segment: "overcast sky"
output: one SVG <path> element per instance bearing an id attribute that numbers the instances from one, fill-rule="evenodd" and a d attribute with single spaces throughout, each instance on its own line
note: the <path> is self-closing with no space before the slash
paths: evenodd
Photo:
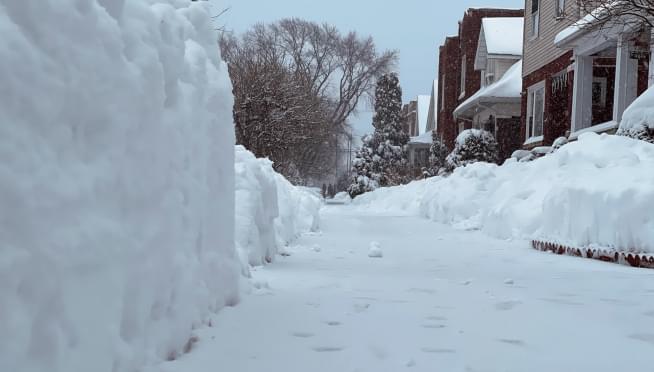
<path id="1" fill-rule="evenodd" d="M 238 33 L 245 31 L 252 25 L 258 22 L 270 22 L 287 17 L 298 17 L 319 22 L 325 22 L 335 25 L 342 31 L 354 30 L 363 35 L 372 35 L 379 49 L 397 49 L 400 53 L 400 62 L 398 68 L 405 102 L 421 94 L 429 95 L 437 70 L 438 47 L 447 35 L 455 35 L 458 30 L 458 23 L 467 7 L 493 7 L 520 8 L 524 7 L 524 0 L 407 0 L 401 1 L 373 0 L 211 0 L 216 10 L 231 7 L 230 11 L 221 17 L 221 23 Z M 357 135 L 372 131 L 371 116 L 366 107 L 362 107 L 361 114 L 352 120 Z"/>

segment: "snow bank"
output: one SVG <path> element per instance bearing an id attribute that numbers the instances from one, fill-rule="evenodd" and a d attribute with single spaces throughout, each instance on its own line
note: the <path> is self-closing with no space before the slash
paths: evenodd
<path id="1" fill-rule="evenodd" d="M 381 212 L 419 215 L 464 229 L 480 229 L 492 236 L 503 238 L 535 238 L 582 246 L 591 244 L 633 251 L 654 252 L 654 172 L 654 145 L 624 137 L 588 133 L 581 136 L 578 141 L 565 145 L 553 153 L 532 162 L 523 163 L 509 160 L 502 166 L 485 163 L 477 163 L 456 169 L 450 177 L 436 177 L 400 187 L 380 189 L 356 198 L 353 205 L 366 209 Z"/>
<path id="2" fill-rule="evenodd" d="M 631 132 L 654 131 L 654 88 L 649 88 L 642 94 L 627 108 L 622 116 L 622 120 L 620 123 L 620 131 L 627 133 Z"/>
<path id="3" fill-rule="evenodd" d="M 267 159 L 258 159 L 251 153 L 241 146 L 236 146 L 235 150 L 236 192 L 236 246 L 246 272 L 248 265 L 256 266 L 271 262 L 279 250 L 304 232 L 318 230 L 319 220 L 320 198 L 305 188 L 295 187 L 282 176 L 273 170 L 272 162 Z"/>
<path id="4" fill-rule="evenodd" d="M 138 1 L 108 0 L 0 0 L 0 79 L 3 88 L 0 103 L 0 343 L 0 370 L 13 372 L 134 371 L 147 364 L 176 357 L 190 338 L 191 330 L 218 309 L 237 300 L 239 268 L 233 244 L 233 136 L 231 87 L 225 65 L 221 62 L 207 2 L 148 0 Z"/>

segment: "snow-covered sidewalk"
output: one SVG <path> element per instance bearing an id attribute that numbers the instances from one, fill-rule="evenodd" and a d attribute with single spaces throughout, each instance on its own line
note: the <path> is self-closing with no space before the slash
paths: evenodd
<path id="1" fill-rule="evenodd" d="M 350 206 L 328 206 L 322 210 L 322 233 L 305 236 L 289 249 L 291 257 L 283 257 L 273 264 L 253 272 L 256 289 L 236 307 L 225 309 L 213 318 L 212 327 L 197 330 L 199 340 L 188 354 L 175 361 L 156 367 L 157 371 L 191 372 L 336 371 L 643 371 L 653 369 L 651 358 L 654 348 L 654 271 L 635 269 L 588 260 L 544 254 L 530 249 L 527 242 L 495 240 L 475 231 L 460 231 L 416 217 L 379 215 L 362 215 Z M 372 241 L 378 242 L 383 258 L 368 257 Z"/>

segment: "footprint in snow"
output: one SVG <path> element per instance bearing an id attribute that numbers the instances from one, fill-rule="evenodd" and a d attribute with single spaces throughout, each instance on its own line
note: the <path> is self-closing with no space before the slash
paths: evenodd
<path id="1" fill-rule="evenodd" d="M 505 302 L 500 302 L 495 305 L 495 308 L 498 310 L 505 311 L 510 310 L 521 304 L 521 302 L 519 301 L 503 301 Z"/>
<path id="2" fill-rule="evenodd" d="M 423 324 L 422 326 L 423 328 L 432 329 L 442 329 L 446 327 L 446 325 L 440 324 Z"/>
<path id="3" fill-rule="evenodd" d="M 299 338 L 310 338 L 315 336 L 315 334 L 308 332 L 294 332 L 293 331 L 292 336 Z"/>
<path id="4" fill-rule="evenodd" d="M 316 347 L 312 348 L 313 351 L 321 353 L 335 352 L 339 352 L 343 350 L 344 349 L 343 347 L 329 346 L 318 346 L 320 347 Z"/>
<path id="5" fill-rule="evenodd" d="M 645 342 L 654 345 L 654 334 L 648 333 L 637 333 L 639 334 L 634 334 L 627 336 L 630 338 L 636 340 Z"/>
<path id="6" fill-rule="evenodd" d="M 428 316 L 424 319 L 434 321 L 443 321 L 447 320 L 447 318 L 442 316 Z"/>
<path id="7" fill-rule="evenodd" d="M 654 317 L 654 310 L 646 312 L 643 315 L 650 317 Z"/>
<path id="8" fill-rule="evenodd" d="M 338 321 L 326 321 L 325 324 L 329 326 L 340 326 L 342 323 Z"/>
<path id="9" fill-rule="evenodd" d="M 360 313 L 366 311 L 370 306 L 370 304 L 368 303 L 356 303 L 353 305 L 355 312 Z"/>
<path id="10" fill-rule="evenodd" d="M 511 345 L 518 346 L 524 346 L 526 345 L 524 341 L 519 339 L 498 339 L 499 342 Z"/>
<path id="11" fill-rule="evenodd" d="M 425 353 L 456 353 L 456 350 L 452 349 L 444 348 L 436 348 L 428 347 L 425 347 L 421 348 L 421 351 Z"/>

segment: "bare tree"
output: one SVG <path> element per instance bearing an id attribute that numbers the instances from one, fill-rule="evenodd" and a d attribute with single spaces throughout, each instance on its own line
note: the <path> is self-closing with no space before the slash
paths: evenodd
<path id="1" fill-rule="evenodd" d="M 654 27 L 654 0 L 576 0 L 576 2 L 579 13 L 574 15 L 575 19 L 576 25 L 582 28 L 587 28 L 599 30 L 615 26 L 627 26 L 633 30 L 637 30 L 644 25 Z"/>
<path id="2" fill-rule="evenodd" d="M 376 79 L 391 68 L 398 56 L 394 51 L 377 54 L 372 38 L 361 39 L 354 32 L 343 36 L 333 26 L 294 19 L 286 19 L 270 25 L 258 24 L 239 37 L 224 33 L 220 40 L 223 58 L 227 61 L 234 89 L 235 101 L 234 112 L 237 140 L 256 155 L 270 157 L 279 171 L 296 182 L 317 181 L 332 173 L 338 154 L 338 147 L 348 136 L 347 120 L 356 110 L 361 99 L 372 93 Z"/>

